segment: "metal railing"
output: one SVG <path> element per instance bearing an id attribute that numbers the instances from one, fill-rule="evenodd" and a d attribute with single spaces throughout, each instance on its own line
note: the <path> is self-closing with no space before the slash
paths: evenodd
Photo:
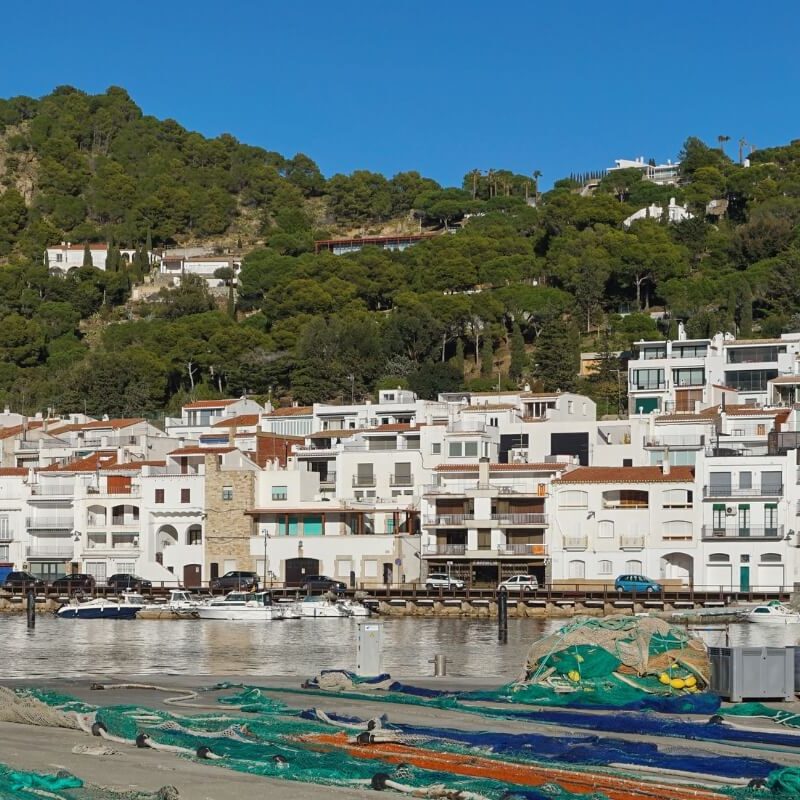
<path id="1" fill-rule="evenodd" d="M 705 436 L 644 436 L 644 447 L 651 447 L 698 448 L 703 447 L 705 440 Z"/>
<path id="2" fill-rule="evenodd" d="M 643 549 L 645 545 L 645 536 L 623 535 L 620 538 L 620 549 Z"/>
<path id="3" fill-rule="evenodd" d="M 376 487 L 376 479 L 374 474 L 367 476 L 353 476 L 352 481 L 352 487 Z"/>
<path id="4" fill-rule="evenodd" d="M 543 544 L 523 543 L 516 543 L 514 544 L 508 544 L 500 545 L 497 549 L 498 555 L 531 555 L 542 556 L 547 555 L 547 546 Z"/>
<path id="5" fill-rule="evenodd" d="M 548 525 L 548 518 L 547 514 L 541 513 L 529 513 L 497 513 L 492 515 L 492 520 L 497 522 L 499 527 L 519 525 L 524 525 L 543 526 Z"/>
<path id="6" fill-rule="evenodd" d="M 466 544 L 436 544 L 434 545 L 426 545 L 424 549 L 424 553 L 430 555 L 464 555 L 466 551 Z"/>
<path id="7" fill-rule="evenodd" d="M 584 536 L 568 536 L 563 538 L 563 548 L 569 550 L 585 550 L 588 546 L 588 537 Z"/>
<path id="8" fill-rule="evenodd" d="M 447 526 L 458 525 L 463 526 L 468 519 L 473 519 L 475 515 L 469 514 L 442 514 L 438 515 L 426 515 L 424 522 L 425 525 L 434 526 Z"/>
<path id="9" fill-rule="evenodd" d="M 74 519 L 71 517 L 26 517 L 26 528 L 30 530 L 44 530 L 48 529 L 55 530 L 72 530 L 74 527 Z"/>
<path id="10" fill-rule="evenodd" d="M 401 474 L 391 474 L 390 477 L 390 485 L 399 486 L 413 486 L 413 478 L 411 475 Z"/>
<path id="11" fill-rule="evenodd" d="M 773 485 L 763 486 L 754 485 L 747 488 L 727 486 L 703 486 L 703 498 L 726 498 L 749 497 L 782 497 L 784 488 L 783 485 Z"/>
<path id="12" fill-rule="evenodd" d="M 701 530 L 702 539 L 780 539 L 784 538 L 784 525 L 778 525 L 769 527 L 761 526 L 742 526 L 736 525 L 728 527 L 720 527 L 704 525 Z"/>

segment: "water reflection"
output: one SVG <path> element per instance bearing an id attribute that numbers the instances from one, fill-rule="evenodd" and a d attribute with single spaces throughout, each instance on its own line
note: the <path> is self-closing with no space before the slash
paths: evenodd
<path id="1" fill-rule="evenodd" d="M 0 618 L 4 654 L 2 675 L 9 677 L 49 677 L 117 673 L 166 673 L 200 675 L 285 675 L 310 676 L 325 668 L 354 668 L 357 622 L 346 619 L 293 620 L 273 623 L 183 620 L 168 621 L 62 620 L 47 616 L 38 619 L 36 629 L 29 632 L 22 614 Z M 510 619 L 507 645 L 498 645 L 495 621 L 440 618 L 397 618 L 384 620 L 384 670 L 399 676 L 432 675 L 429 659 L 440 653 L 447 656 L 450 676 L 484 676 L 507 680 L 518 676 L 531 642 L 565 624 L 565 620 Z M 708 625 L 693 628 L 709 645 L 741 644 L 752 646 L 798 644 L 800 624 L 776 627 L 746 624 L 716 626 Z"/>

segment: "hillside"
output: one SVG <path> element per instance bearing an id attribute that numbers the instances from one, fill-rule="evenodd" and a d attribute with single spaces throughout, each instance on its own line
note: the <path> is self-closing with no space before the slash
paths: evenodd
<path id="1" fill-rule="evenodd" d="M 250 393 L 308 402 L 366 395 L 381 386 L 407 385 L 427 397 L 439 390 L 533 383 L 545 389 L 578 388 L 595 396 L 604 412 L 617 410 L 619 362 L 611 353 L 629 348 L 634 339 L 667 336 L 681 319 L 693 337 L 725 329 L 743 336 L 769 336 L 800 328 L 800 248 L 800 142 L 754 152 L 747 167 L 691 137 L 682 148 L 680 186 L 660 186 L 645 180 L 637 168 L 608 173 L 591 192 L 573 176 L 540 195 L 533 177 L 497 170 L 466 173 L 462 187 L 444 188 L 412 171 L 389 178 L 366 171 L 326 178 L 303 153 L 289 157 L 240 143 L 227 134 L 210 140 L 175 123 L 146 116 L 121 88 L 94 97 L 64 86 L 47 97 L 0 99 L 0 400 L 26 412 L 49 407 L 118 415 L 159 414 L 192 396 Z M 66 239 L 73 242 L 107 241 L 133 248 L 202 242 L 246 251 L 235 310 L 217 311 L 202 282 L 189 281 L 147 305 L 129 303 L 131 284 L 144 279 L 142 262 L 105 273 L 87 266 L 64 278 L 50 277 L 42 264 L 43 247 Z M 444 234 L 401 252 L 366 248 L 349 256 L 313 255 L 314 239 L 417 228 L 421 225 Z M 665 205 L 673 197 L 690 212 L 678 224 L 645 217 L 625 227 L 625 218 L 653 202 Z M 582 383 L 576 378 L 579 349 L 601 352 L 599 373 Z M 658 325 L 648 311 L 659 307 L 665 320 Z"/>

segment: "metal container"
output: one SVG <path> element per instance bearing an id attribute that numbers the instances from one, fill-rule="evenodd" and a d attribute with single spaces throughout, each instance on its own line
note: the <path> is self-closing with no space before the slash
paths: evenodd
<path id="1" fill-rule="evenodd" d="M 736 646 L 734 647 L 710 647 L 709 652 L 711 664 L 711 690 L 733 702 L 740 702 L 744 699 L 780 699 L 791 701 L 795 699 L 795 647 L 756 647 Z"/>

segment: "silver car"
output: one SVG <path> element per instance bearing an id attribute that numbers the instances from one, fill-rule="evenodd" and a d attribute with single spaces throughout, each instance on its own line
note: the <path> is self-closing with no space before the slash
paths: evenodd
<path id="1" fill-rule="evenodd" d="M 538 578 L 534 575 L 529 575 L 515 575 L 501 582 L 496 589 L 501 590 L 505 590 L 509 592 L 516 591 L 534 591 L 539 589 Z"/>
<path id="2" fill-rule="evenodd" d="M 465 585 L 464 581 L 450 576 L 444 573 L 431 573 L 426 577 L 425 585 L 427 589 L 445 588 L 463 589 Z"/>

